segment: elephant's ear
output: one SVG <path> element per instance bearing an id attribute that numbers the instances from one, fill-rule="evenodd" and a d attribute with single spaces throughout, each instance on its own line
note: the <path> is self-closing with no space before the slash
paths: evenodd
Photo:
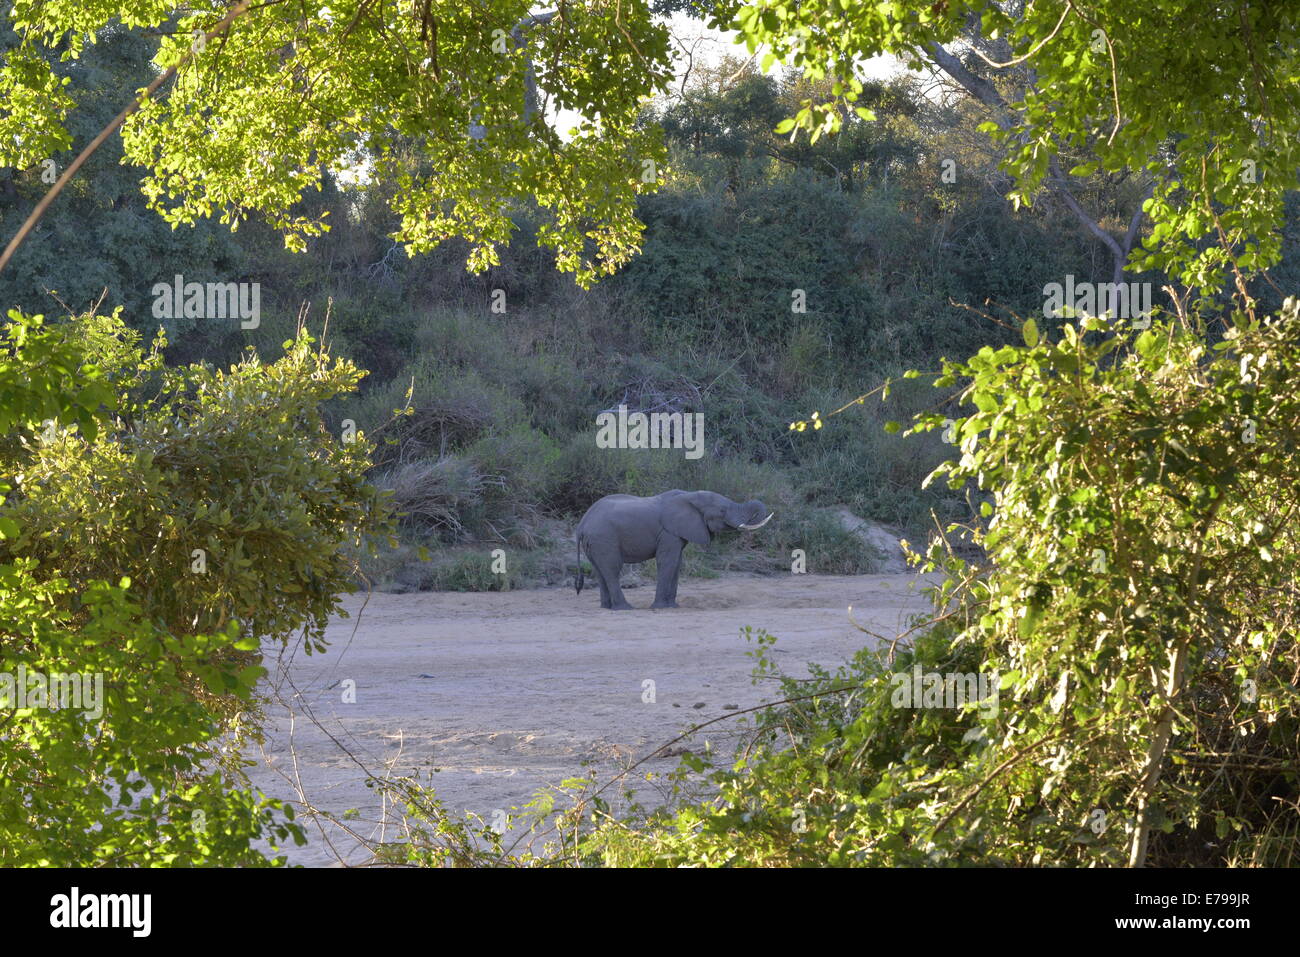
<path id="1" fill-rule="evenodd" d="M 668 498 L 663 505 L 662 524 L 667 531 L 687 541 L 704 547 L 711 542 L 711 536 L 702 515 L 686 495 L 675 495 Z"/>

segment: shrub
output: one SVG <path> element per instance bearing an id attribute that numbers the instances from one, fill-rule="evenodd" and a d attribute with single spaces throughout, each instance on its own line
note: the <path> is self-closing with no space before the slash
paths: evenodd
<path id="1" fill-rule="evenodd" d="M 507 561 L 505 574 L 494 573 L 492 568 L 494 560 L 489 551 L 462 552 L 449 555 L 435 562 L 432 569 L 432 587 L 437 590 L 458 591 L 502 591 L 518 585 L 521 573 L 513 567 L 514 562 Z"/>
<path id="2" fill-rule="evenodd" d="M 404 525 L 414 529 L 432 532 L 445 542 L 456 542 L 468 538 L 470 534 L 462 519 L 466 512 L 481 502 L 484 487 L 492 480 L 483 477 L 471 462 L 455 456 L 444 456 L 436 459 L 419 460 L 394 466 L 379 473 L 375 479 L 377 486 L 392 493 L 392 504 Z"/>
<path id="3" fill-rule="evenodd" d="M 833 510 L 803 506 L 784 515 L 784 521 L 773 520 L 764 530 L 773 529 L 767 546 L 779 553 L 788 567 L 791 553 L 797 548 L 805 553 L 807 572 L 815 574 L 869 574 L 879 570 L 882 557 L 877 550 L 857 535 L 845 528 L 839 517 Z"/>
<path id="4" fill-rule="evenodd" d="M 489 433 L 505 432 L 525 416 L 520 401 L 504 389 L 489 383 L 476 371 L 452 369 L 434 359 L 421 357 L 394 379 L 359 398 L 335 404 L 333 420 L 336 428 L 345 419 L 351 419 L 359 429 L 379 442 L 374 459 L 378 465 L 448 454 Z"/>
<path id="5" fill-rule="evenodd" d="M 287 502 L 276 495 L 275 472 L 282 468 L 315 482 L 321 495 L 345 491 L 350 465 L 321 451 L 312 432 L 299 429 L 296 446 L 277 426 L 308 407 L 307 395 L 349 382 L 347 367 L 332 369 L 309 360 L 304 344 L 271 370 L 284 388 L 266 403 L 267 370 L 238 370 L 221 385 L 200 369 L 175 374 L 170 383 L 194 386 L 144 402 L 130 388 L 157 366 L 134 350 L 137 340 L 114 316 L 49 329 L 14 310 L 0 354 L 0 420 L 8 434 L 3 457 L 3 475 L 21 474 L 21 483 L 0 514 L 0 705 L 6 713 L 0 749 L 6 784 L 0 793 L 0 863 L 9 866 L 259 865 L 268 863 L 252 842 L 304 840 L 290 809 L 233 786 L 232 768 L 211 763 L 232 713 L 256 710 L 253 688 L 262 672 L 258 628 L 296 628 L 332 606 L 339 583 L 326 527 L 336 519 L 335 534 L 364 507 L 339 495 L 322 515 L 307 492 L 285 527 L 299 542 L 284 545 L 299 564 L 294 571 L 280 567 L 279 539 L 256 535 L 249 512 Z M 238 562 L 213 561 L 213 575 L 193 575 L 179 544 L 203 541 L 215 556 L 261 560 L 297 592 L 269 603 Z M 255 486 L 241 484 L 241 457 L 223 463 L 215 422 L 223 400 L 230 403 L 229 421 L 248 430 L 228 438 L 231 453 L 260 438 L 279 452 Z M 204 537 L 184 538 L 196 528 L 194 494 L 214 497 Z M 251 389 L 261 395 L 261 426 L 240 416 Z M 164 463 L 183 448 L 190 469 L 169 469 Z M 84 680 L 77 697 L 65 698 L 70 675 Z M 325 595 L 314 590 L 308 576 L 319 575 Z M 103 369 L 84 361 L 88 354 L 103 360 Z"/>
<path id="6" fill-rule="evenodd" d="M 484 436 L 466 448 L 464 454 L 482 474 L 499 478 L 500 484 L 488 490 L 489 497 L 498 497 L 503 504 L 518 509 L 528 509 L 537 504 L 548 502 L 554 494 L 560 471 L 561 447 L 547 435 L 527 425 L 520 424 L 506 432 Z"/>
<path id="7" fill-rule="evenodd" d="M 172 634 L 217 629 L 237 619 L 246 634 L 284 639 L 304 628 L 310 644 L 320 644 L 328 618 L 339 609 L 338 593 L 349 589 L 353 565 L 347 547 L 387 528 L 386 512 L 375 489 L 363 479 L 369 465 L 365 443 L 340 441 L 324 429 L 319 416 L 320 403 L 353 389 L 362 373 L 347 360 L 335 360 L 311 347 L 312 339 L 303 333 L 277 362 L 266 364 L 251 356 L 225 374 L 200 365 L 163 369 L 160 358 L 161 339 L 148 357 L 134 347 L 103 355 L 120 394 L 114 427 L 87 433 L 54 429 L 36 435 L 7 466 L 22 472 L 21 490 L 6 503 L 2 512 L 22 525 L 22 533 L 0 544 L 0 557 L 31 556 L 79 587 L 91 580 L 132 576 L 133 596 Z M 69 336 L 97 343 L 106 333 L 103 319 L 69 327 Z M 146 377 L 157 377 L 158 391 L 140 389 Z M 118 318 L 109 323 L 126 334 Z"/>

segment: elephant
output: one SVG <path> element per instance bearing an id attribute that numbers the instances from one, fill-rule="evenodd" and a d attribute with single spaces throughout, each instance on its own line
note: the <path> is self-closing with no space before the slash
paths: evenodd
<path id="1" fill-rule="evenodd" d="M 652 608 L 677 608 L 677 590 L 683 550 L 688 542 L 707 546 L 718 532 L 728 529 L 754 530 L 763 527 L 773 516 L 759 500 L 738 503 L 715 492 L 672 490 L 651 497 L 617 494 L 602 497 L 589 508 L 577 525 L 578 570 L 575 583 L 579 595 L 584 585 L 582 558 L 584 549 L 592 564 L 599 587 L 601 608 L 617 610 L 631 609 L 620 588 L 619 577 L 623 565 L 656 558 L 658 575 L 655 599 Z"/>

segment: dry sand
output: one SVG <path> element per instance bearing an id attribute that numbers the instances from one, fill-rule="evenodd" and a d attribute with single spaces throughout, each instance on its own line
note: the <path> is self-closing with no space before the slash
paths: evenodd
<path id="1" fill-rule="evenodd" d="M 630 590 L 631 612 L 602 611 L 594 588 L 576 597 L 571 587 L 496 593 L 373 594 L 345 600 L 352 617 L 331 622 L 327 653 L 286 655 L 279 691 L 290 699 L 296 689 L 295 717 L 282 703 L 269 708 L 266 746 L 249 772 L 254 784 L 270 795 L 297 803 L 296 778 L 312 805 L 341 816 L 351 808 L 360 812 L 348 825 L 369 839 L 380 839 L 381 804 L 359 766 L 340 745 L 374 773 L 411 774 L 440 769 L 434 780 L 439 797 L 452 813 L 472 811 L 487 820 L 524 804 L 543 786 L 594 770 L 600 778 L 664 745 L 690 725 L 730 712 L 724 706 L 751 707 L 778 696 L 771 680 L 755 686 L 743 626 L 767 630 L 778 638 L 772 658 L 791 676 L 806 676 L 806 661 L 833 668 L 873 640 L 852 626 L 846 608 L 861 625 L 888 637 L 903 629 L 908 615 L 928 608 L 915 575 L 762 577 L 745 575 L 682 582 L 679 609 L 652 611 L 653 587 Z M 370 853 L 344 830 L 325 821 L 325 834 L 309 825 L 309 845 L 288 850 L 290 862 L 311 866 L 366 863 Z M 657 757 L 639 771 L 668 772 L 678 764 L 677 757 Z M 728 720 L 703 733 L 726 748 Z M 654 703 L 643 701 L 646 679 L 654 681 Z M 355 682 L 355 704 L 343 700 L 348 681 Z"/>

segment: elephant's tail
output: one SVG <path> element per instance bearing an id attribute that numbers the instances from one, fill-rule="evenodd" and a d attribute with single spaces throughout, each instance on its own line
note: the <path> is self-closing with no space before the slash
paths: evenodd
<path id="1" fill-rule="evenodd" d="M 584 586 L 584 575 L 582 561 L 582 547 L 583 543 L 582 536 L 579 534 L 576 538 L 577 550 L 577 570 L 575 578 L 576 592 L 579 596 Z"/>

